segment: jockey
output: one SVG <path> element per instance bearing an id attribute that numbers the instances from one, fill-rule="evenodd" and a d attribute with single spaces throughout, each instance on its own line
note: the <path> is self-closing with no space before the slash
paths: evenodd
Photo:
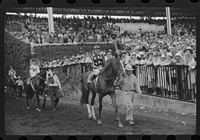
<path id="1" fill-rule="evenodd" d="M 104 55 L 100 54 L 100 47 L 99 45 L 95 45 L 94 48 L 94 53 L 92 57 L 92 61 L 93 73 L 90 75 L 88 83 L 92 83 L 93 80 L 97 77 L 100 72 L 100 70 L 104 67 L 105 63 L 105 59 Z"/>
<path id="2" fill-rule="evenodd" d="M 30 82 L 32 79 L 33 78 L 37 75 L 36 74 L 40 73 L 40 69 L 38 65 L 37 66 L 37 61 L 35 60 L 33 60 L 33 63 L 30 67 L 30 77 L 28 81 L 28 84 L 30 84 Z"/>
<path id="3" fill-rule="evenodd" d="M 10 69 L 8 73 L 9 76 L 12 80 L 17 79 L 16 75 L 16 71 L 14 70 L 12 66 L 10 66 Z"/>

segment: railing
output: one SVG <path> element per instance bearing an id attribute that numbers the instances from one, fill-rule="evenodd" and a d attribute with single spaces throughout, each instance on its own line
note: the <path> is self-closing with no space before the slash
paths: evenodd
<path id="1" fill-rule="evenodd" d="M 185 101 L 196 102 L 196 95 L 197 91 L 196 86 L 196 68 L 192 70 L 189 70 L 189 67 L 185 65 L 172 65 L 164 66 L 144 65 L 138 65 L 133 67 L 135 67 L 135 69 L 134 74 L 137 76 L 140 84 L 141 89 L 143 93 L 151 95 L 164 97 L 168 98 L 181 100 Z"/>
<path id="2" fill-rule="evenodd" d="M 188 70 L 188 66 L 182 65 L 172 65 L 164 66 L 144 65 L 137 65 L 132 67 L 134 67 L 133 75 L 134 73 L 138 79 L 143 94 L 144 94 L 161 97 L 180 100 L 185 101 L 192 102 L 196 102 L 196 95 L 197 91 L 196 86 L 196 69 L 190 70 Z M 80 79 L 80 76 L 84 73 L 89 70 L 92 70 L 91 65 L 90 63 L 81 63 L 77 64 L 68 65 L 61 67 L 61 68 L 64 73 L 64 75 L 67 75 L 71 77 L 67 79 L 73 79 L 71 83 L 68 84 L 75 84 L 72 86 L 76 86 L 80 83 L 77 83 L 77 79 Z M 60 77 L 63 78 L 63 76 Z"/>

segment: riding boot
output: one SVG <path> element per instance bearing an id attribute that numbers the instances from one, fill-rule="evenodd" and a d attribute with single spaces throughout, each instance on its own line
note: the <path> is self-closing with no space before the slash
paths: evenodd
<path id="1" fill-rule="evenodd" d="M 92 83 L 93 81 L 93 80 L 98 76 L 94 74 L 91 79 Z"/>

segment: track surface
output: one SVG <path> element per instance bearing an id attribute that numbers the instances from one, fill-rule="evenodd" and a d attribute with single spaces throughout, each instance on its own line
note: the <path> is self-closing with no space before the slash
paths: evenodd
<path id="1" fill-rule="evenodd" d="M 144 135 L 146 134 L 151 135 L 156 134 L 163 135 L 191 134 L 195 134 L 196 128 L 196 114 L 185 114 L 187 115 L 172 113 L 157 112 L 146 109 L 142 109 L 139 107 L 134 109 L 135 121 L 135 125 L 131 126 L 125 121 L 125 115 L 126 111 L 125 108 L 119 108 L 120 114 L 124 128 L 118 128 L 115 119 L 114 110 L 112 106 L 103 106 L 102 117 L 103 125 L 98 125 L 96 121 L 87 119 L 87 113 L 86 106 L 81 106 L 76 102 L 65 99 L 61 99 L 58 105 L 58 110 L 54 111 L 50 109 L 50 102 L 51 101 L 47 100 L 46 109 L 41 111 L 42 112 L 37 112 L 33 107 L 29 110 L 26 109 L 26 103 L 25 98 L 20 100 L 12 99 L 6 94 L 5 101 L 5 131 L 6 135 L 91 135 L 125 135 L 129 134 L 138 135 Z M 96 116 L 99 110 L 96 107 Z"/>

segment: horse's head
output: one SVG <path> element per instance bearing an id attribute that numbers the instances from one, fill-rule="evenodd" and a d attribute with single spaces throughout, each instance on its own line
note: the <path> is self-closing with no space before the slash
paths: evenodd
<path id="1" fill-rule="evenodd" d="M 47 71 L 45 70 L 41 70 L 41 72 L 36 76 L 37 78 L 36 77 L 37 83 L 36 81 L 37 85 L 38 86 L 42 88 L 46 87 L 45 86 L 46 76 Z"/>
<path id="2" fill-rule="evenodd" d="M 45 88 L 46 74 L 46 70 L 41 70 L 40 73 L 39 73 L 36 75 L 34 81 L 35 79 L 36 86 L 35 84 L 35 89 L 37 89 L 42 92 L 43 92 L 44 88 Z"/>
<path id="3" fill-rule="evenodd" d="M 42 70 L 41 70 L 40 74 L 39 72 L 40 79 L 45 81 L 46 79 L 46 75 L 47 71 L 44 69 Z"/>
<path id="4" fill-rule="evenodd" d="M 124 70 L 122 64 L 120 60 L 121 60 L 120 57 L 116 57 L 112 59 L 112 64 L 114 72 L 117 78 L 118 77 L 119 77 L 124 74 Z"/>

